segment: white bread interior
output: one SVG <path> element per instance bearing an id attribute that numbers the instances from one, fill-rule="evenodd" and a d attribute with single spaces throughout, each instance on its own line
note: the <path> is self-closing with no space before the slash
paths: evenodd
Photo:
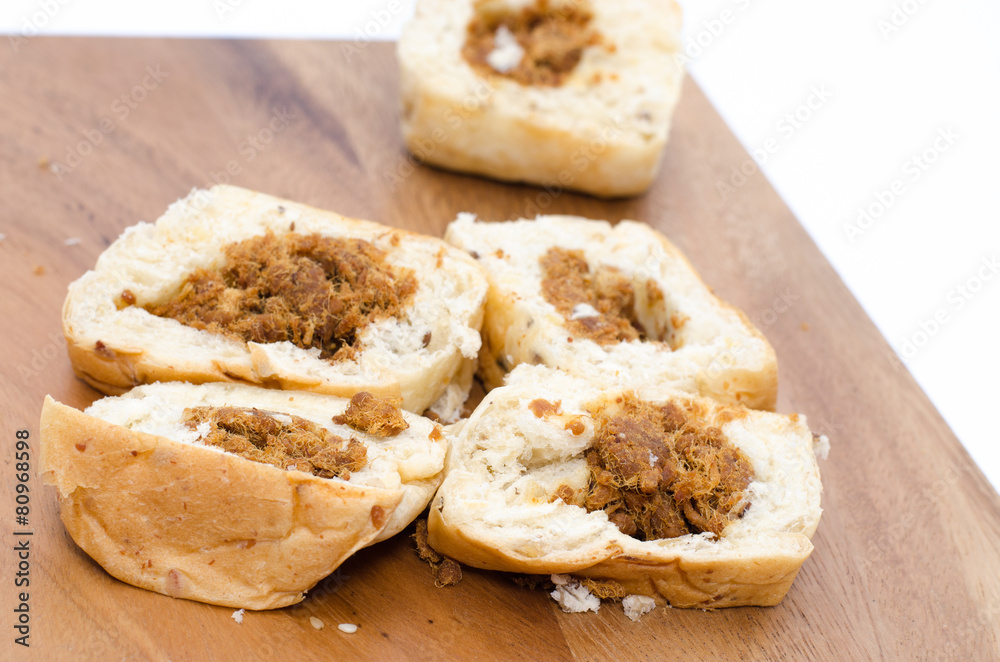
<path id="1" fill-rule="evenodd" d="M 118 394 L 139 383 L 174 380 L 195 382 L 232 381 L 347 396 L 360 391 L 401 398 L 405 409 L 420 413 L 436 402 L 474 359 L 480 347 L 479 332 L 487 284 L 475 262 L 438 239 L 343 216 L 237 187 L 217 186 L 209 190 L 197 190 L 171 206 L 155 224 L 140 223 L 127 229 L 99 258 L 96 267 L 70 285 L 63 311 L 63 327 L 76 374 L 104 393 Z M 289 232 L 293 223 L 295 233 L 365 239 L 387 254 L 387 263 L 414 270 L 419 285 L 400 319 L 392 317 L 368 325 L 359 334 L 363 348 L 356 360 L 332 362 L 318 358 L 319 350 L 306 350 L 287 342 L 264 344 L 245 342 L 189 327 L 175 320 L 151 315 L 143 306 L 168 301 L 196 269 L 222 266 L 225 246 L 271 231 L 279 236 Z M 119 309 L 116 304 L 126 288 L 134 295 L 137 304 Z M 449 419 L 455 412 L 441 412 Z M 429 345 L 422 343 L 429 332 Z"/>
<path id="2" fill-rule="evenodd" d="M 417 159 L 446 168 L 509 181 L 519 181 L 575 190 L 606 197 L 634 195 L 647 189 L 657 174 L 673 111 L 679 97 L 683 73 L 679 63 L 681 11 L 673 0 L 550 0 L 549 5 L 557 10 L 565 5 L 588 8 L 603 42 L 586 48 L 580 62 L 560 87 L 527 86 L 500 76 L 480 76 L 461 55 L 467 28 L 476 11 L 515 10 L 532 3 L 521 0 L 419 0 L 414 18 L 405 26 L 398 45 L 402 103 L 402 133 L 408 147 Z"/>
<path id="3" fill-rule="evenodd" d="M 470 418 L 454 429 L 445 480 L 432 502 L 429 520 L 429 543 L 440 552 L 474 567 L 513 572 L 573 575 L 620 582 L 630 594 L 647 595 L 676 607 L 714 607 L 776 604 L 785 595 L 800 567 L 812 550 L 811 537 L 819 523 L 821 486 L 815 451 L 822 450 L 801 416 L 787 416 L 720 404 L 709 399 L 647 385 L 633 391 L 642 399 L 654 402 L 696 402 L 700 422 L 716 426 L 750 459 L 756 476 L 747 491 L 751 505 L 742 517 L 729 524 L 718 539 L 708 533 L 644 542 L 621 533 L 602 510 L 591 512 L 553 498 L 561 484 L 576 490 L 586 489 L 589 473 L 583 453 L 593 443 L 594 422 L 583 406 L 625 392 L 620 389 L 602 389 L 566 374 L 539 366 L 520 366 L 509 375 L 508 385 L 491 391 Z M 528 408 L 529 402 L 540 398 L 559 403 L 562 414 L 539 418 Z M 584 432 L 576 436 L 565 424 L 573 419 L 583 422 Z"/>
<path id="4" fill-rule="evenodd" d="M 774 409 L 777 396 L 777 362 L 773 348 L 742 312 L 717 298 L 677 247 L 646 224 L 624 220 L 613 227 L 607 222 L 568 216 L 538 216 L 534 221 L 478 222 L 473 214 L 461 214 L 446 230 L 445 240 L 475 256 L 487 274 L 490 286 L 484 322 L 479 374 L 488 389 L 501 385 L 504 373 L 520 363 L 542 364 L 593 380 L 630 387 L 660 384 L 755 408 Z M 589 339 L 569 338 L 565 319 L 542 293 L 543 270 L 539 260 L 552 247 L 582 251 L 589 266 L 614 266 L 631 279 L 636 296 L 637 317 L 651 336 L 665 335 L 665 343 L 632 341 L 603 346 Z M 648 301 L 646 283 L 651 278 L 663 293 L 662 303 Z"/>
<path id="5" fill-rule="evenodd" d="M 76 543 L 112 575 L 130 584 L 172 596 L 238 608 L 267 609 L 298 603 L 315 583 L 329 574 L 356 550 L 398 533 L 424 509 L 440 482 L 448 444 L 437 423 L 404 411 L 409 427 L 394 437 L 380 438 L 332 422 L 332 417 L 343 413 L 349 400 L 331 396 L 221 383 L 197 385 L 173 382 L 142 385 L 122 396 L 103 398 L 82 412 L 46 397 L 41 420 L 41 478 L 58 489 L 61 517 Z M 255 462 L 198 441 L 199 433 L 180 422 L 185 407 L 226 406 L 253 408 L 305 418 L 345 439 L 356 438 L 367 448 L 366 466 L 342 480 Z"/>

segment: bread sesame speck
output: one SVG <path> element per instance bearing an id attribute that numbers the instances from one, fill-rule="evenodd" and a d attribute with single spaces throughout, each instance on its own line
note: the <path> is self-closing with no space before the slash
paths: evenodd
<path id="1" fill-rule="evenodd" d="M 315 629 L 320 630 L 324 628 L 325 626 L 324 622 L 320 619 L 314 616 L 310 616 L 310 623 Z"/>
<path id="2" fill-rule="evenodd" d="M 338 625 L 338 629 L 346 633 L 352 634 L 356 632 L 358 628 L 357 624 L 346 623 L 342 623 Z"/>

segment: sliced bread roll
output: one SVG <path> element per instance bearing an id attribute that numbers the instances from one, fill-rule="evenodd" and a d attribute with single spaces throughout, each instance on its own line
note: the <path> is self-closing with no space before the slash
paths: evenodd
<path id="1" fill-rule="evenodd" d="M 536 219 L 494 223 L 477 222 L 472 214 L 461 214 L 447 229 L 445 239 L 475 257 L 488 275 L 490 287 L 485 317 L 479 373 L 487 389 L 501 385 L 505 372 L 522 363 L 543 364 L 594 380 L 631 387 L 647 384 L 662 384 L 706 395 L 727 403 L 742 403 L 754 408 L 774 409 L 777 395 L 777 364 L 773 348 L 742 312 L 720 300 L 702 280 L 682 253 L 662 235 L 641 222 L 623 221 L 612 227 L 609 223 L 568 216 L 540 216 Z"/>
<path id="2" fill-rule="evenodd" d="M 573 575 L 590 579 L 607 595 L 645 595 L 672 606 L 709 608 L 744 605 L 774 605 L 782 599 L 813 547 L 810 540 L 819 522 L 821 485 L 815 452 L 824 450 L 825 438 L 814 439 L 802 416 L 786 416 L 718 403 L 709 399 L 653 387 L 633 390 L 604 389 L 545 367 L 521 366 L 512 372 L 507 386 L 491 391 L 469 419 L 461 423 L 453 439 L 444 482 L 430 505 L 429 544 L 439 552 L 473 567 L 521 573 Z"/>
<path id="3" fill-rule="evenodd" d="M 345 398 L 221 383 L 198 385 L 174 382 L 139 386 L 123 396 L 100 399 L 83 412 L 46 398 L 41 417 L 41 475 L 44 482 L 57 487 L 62 521 L 77 544 L 113 576 L 127 583 L 167 595 L 236 608 L 271 609 L 300 602 L 306 592 L 358 549 L 396 534 L 424 509 L 441 480 L 447 444 L 437 423 L 401 410 L 390 401 L 366 394 Z"/>
<path id="4" fill-rule="evenodd" d="M 443 403 L 461 401 L 471 382 L 471 367 L 480 345 L 479 330 L 487 285 L 476 262 L 440 240 L 328 212 L 235 187 L 221 186 L 197 191 L 172 205 L 155 224 L 141 223 L 130 228 L 101 255 L 95 268 L 70 285 L 62 321 L 76 374 L 100 391 L 115 395 L 143 382 L 177 380 L 194 382 L 231 381 L 346 396 L 362 391 L 401 398 L 405 409 L 420 413 L 444 396 Z"/>
<path id="5" fill-rule="evenodd" d="M 680 9 L 673 0 L 419 0 L 414 19 L 405 26 L 398 47 L 402 103 L 402 130 L 407 146 L 417 159 L 446 168 L 501 179 L 576 190 L 607 197 L 634 195 L 646 190 L 656 176 L 684 72 L 679 64 Z"/>

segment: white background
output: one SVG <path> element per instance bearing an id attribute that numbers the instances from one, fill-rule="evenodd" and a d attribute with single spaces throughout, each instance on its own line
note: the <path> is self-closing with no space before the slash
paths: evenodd
<path id="1" fill-rule="evenodd" d="M 1000 371 L 1000 275 L 986 265 L 1000 256 L 1000 83 L 1000 3 L 989 0 L 843 0 L 833 4 L 787 0 L 682 0 L 685 11 L 684 43 L 690 71 L 748 150 L 757 153 L 763 170 L 925 390 L 995 487 L 1000 486 L 1000 427 L 993 423 Z M 150 3 L 125 0 L 4 0 L 0 6 L 0 33 L 342 38 L 394 39 L 412 11 L 412 0 L 176 0 Z"/>

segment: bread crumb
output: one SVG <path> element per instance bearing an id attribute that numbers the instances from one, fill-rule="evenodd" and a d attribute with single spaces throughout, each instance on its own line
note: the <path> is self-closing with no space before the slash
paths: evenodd
<path id="1" fill-rule="evenodd" d="M 36 265 L 33 270 L 33 274 L 37 276 L 41 276 L 45 274 L 45 267 L 41 265 Z"/>
<path id="2" fill-rule="evenodd" d="M 829 438 L 825 435 L 814 435 L 814 450 L 816 458 L 820 460 L 827 460 L 830 448 L 830 443 Z"/>
<path id="3" fill-rule="evenodd" d="M 572 576 L 553 574 L 550 578 L 556 588 L 549 594 L 560 606 L 563 611 L 569 613 L 581 613 L 589 611 L 598 612 L 601 604 L 600 599 L 594 595 L 584 586 Z"/>
<path id="4" fill-rule="evenodd" d="M 346 623 L 342 623 L 338 625 L 338 629 L 346 633 L 352 634 L 358 631 L 358 627 L 356 624 Z"/>
<path id="5" fill-rule="evenodd" d="M 625 615 L 632 621 L 637 621 L 643 616 L 651 611 L 655 608 L 655 601 L 651 597 L 639 595 L 629 595 L 623 599 L 623 606 Z"/>
<path id="6" fill-rule="evenodd" d="M 0 242 L 4 241 L 6 238 L 6 234 L 2 233 L 0 233 Z"/>
<path id="7" fill-rule="evenodd" d="M 570 320 L 575 320 L 592 317 L 599 317 L 601 313 L 588 303 L 576 303 L 571 312 Z"/>
<path id="8" fill-rule="evenodd" d="M 806 322 L 802 322 L 800 325 L 801 330 L 804 331 L 809 331 L 810 329 L 810 325 Z"/>
<path id="9" fill-rule="evenodd" d="M 81 243 L 81 239 L 78 237 L 71 237 L 64 240 L 64 245 L 68 247 L 79 245 Z"/>
<path id="10" fill-rule="evenodd" d="M 242 624 L 244 619 L 245 609 L 242 608 L 232 613 L 232 617 L 238 624 Z"/>
<path id="11" fill-rule="evenodd" d="M 39 169 L 45 170 L 50 168 L 50 160 L 46 157 L 41 157 L 38 161 L 38 165 Z"/>
<path id="12" fill-rule="evenodd" d="M 515 68 L 520 64 L 525 52 L 514 35 L 507 26 L 501 24 L 494 34 L 494 49 L 486 56 L 486 60 L 490 67 L 500 73 L 507 73 Z"/>
<path id="13" fill-rule="evenodd" d="M 323 621 L 315 616 L 311 616 L 309 620 L 312 627 L 318 630 L 323 629 L 325 625 Z"/>

